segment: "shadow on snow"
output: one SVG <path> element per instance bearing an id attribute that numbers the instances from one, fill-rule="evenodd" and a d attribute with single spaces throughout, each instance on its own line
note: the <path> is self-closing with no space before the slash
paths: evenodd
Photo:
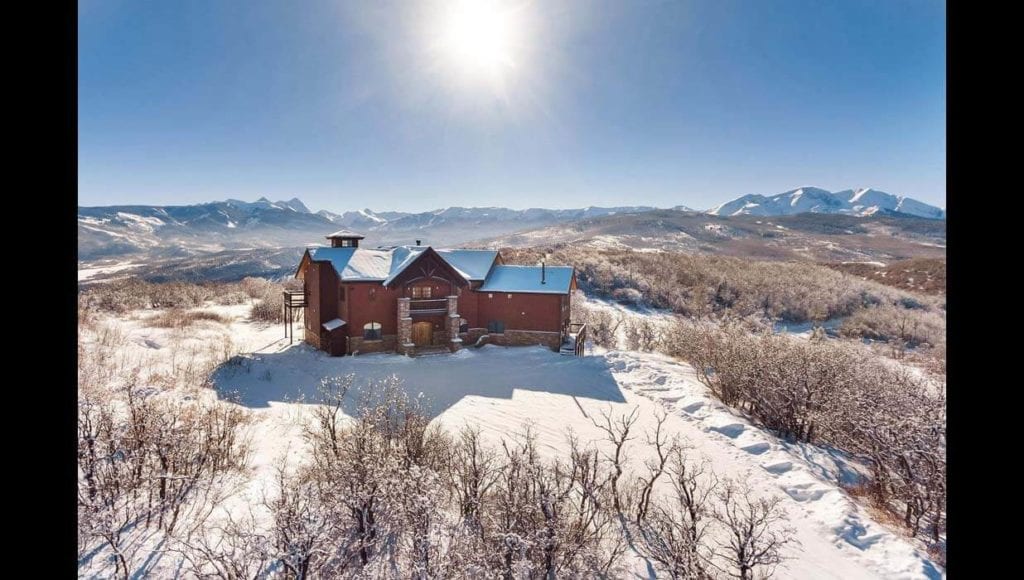
<path id="1" fill-rule="evenodd" d="M 371 354 L 333 358 L 305 344 L 296 344 L 276 352 L 258 353 L 236 357 L 217 368 L 211 376 L 219 397 L 252 408 L 266 408 L 273 402 L 289 402 L 318 403 L 320 398 L 318 390 L 322 379 L 354 374 L 353 391 L 395 374 L 401 379 L 404 390 L 412 397 L 424 396 L 431 418 L 438 416 L 467 396 L 511 399 L 515 390 L 534 391 L 613 402 L 625 402 L 624 397 L 604 357 L 572 357 L 562 356 L 543 347 L 502 347 L 490 345 L 477 349 L 465 349 L 455 354 L 410 358 L 393 354 Z M 350 393 L 344 406 L 346 413 L 353 411 L 358 395 Z"/>

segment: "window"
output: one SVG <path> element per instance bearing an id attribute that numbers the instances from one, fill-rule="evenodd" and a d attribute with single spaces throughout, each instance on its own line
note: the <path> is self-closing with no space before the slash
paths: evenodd
<path id="1" fill-rule="evenodd" d="M 460 333 L 464 333 L 468 332 L 468 320 L 464 318 L 461 318 L 460 321 L 459 327 L 459 331 Z"/>
<path id="2" fill-rule="evenodd" d="M 342 239 L 341 242 L 341 246 L 339 247 L 355 247 L 355 241 L 352 239 Z"/>
<path id="3" fill-rule="evenodd" d="M 427 299 L 431 298 L 432 294 L 432 287 L 412 287 L 412 298 L 417 299 L 423 298 Z"/>
<path id="4" fill-rule="evenodd" d="M 381 324 L 377 322 L 370 322 L 364 325 L 364 332 L 363 336 L 364 340 L 381 340 L 382 336 L 381 331 Z"/>
<path id="5" fill-rule="evenodd" d="M 498 334 L 504 334 L 504 325 L 503 321 L 490 321 L 488 324 L 488 332 Z"/>

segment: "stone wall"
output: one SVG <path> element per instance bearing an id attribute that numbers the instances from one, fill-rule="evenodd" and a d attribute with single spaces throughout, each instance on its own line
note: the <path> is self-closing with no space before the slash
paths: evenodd
<path id="1" fill-rule="evenodd" d="M 502 334 L 490 333 L 484 328 L 471 328 L 466 332 L 459 335 L 463 342 L 463 346 L 470 347 L 475 345 L 481 336 L 488 336 L 483 343 L 504 346 L 527 346 L 542 345 L 557 351 L 560 346 L 561 334 L 557 332 L 541 331 L 511 330 L 507 329 Z"/>
<path id="2" fill-rule="evenodd" d="M 398 343 L 396 335 L 383 335 L 381 340 L 366 340 L 361 337 L 351 337 L 349 344 L 350 353 L 357 353 L 362 354 L 376 352 L 396 352 Z"/>
<path id="3" fill-rule="evenodd" d="M 542 345 L 557 351 L 560 345 L 561 335 L 559 332 L 518 330 L 512 330 L 506 329 L 504 334 L 505 338 L 505 344 L 509 346 L 519 346 Z"/>

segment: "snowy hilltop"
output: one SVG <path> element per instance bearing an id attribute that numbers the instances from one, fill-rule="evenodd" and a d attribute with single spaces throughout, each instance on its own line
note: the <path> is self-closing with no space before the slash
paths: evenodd
<path id="1" fill-rule="evenodd" d="M 945 210 L 904 196 L 898 196 L 870 188 L 850 189 L 834 192 L 815 187 L 803 187 L 771 196 L 755 194 L 745 195 L 709 209 L 706 213 L 722 216 L 748 215 L 763 216 L 790 215 L 801 213 L 819 213 L 867 216 L 878 214 L 901 214 L 936 219 L 946 219 Z"/>

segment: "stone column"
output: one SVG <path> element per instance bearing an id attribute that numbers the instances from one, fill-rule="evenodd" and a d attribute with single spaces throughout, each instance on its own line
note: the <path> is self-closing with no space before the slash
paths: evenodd
<path id="1" fill-rule="evenodd" d="M 447 296 L 447 313 L 446 324 L 450 351 L 454 353 L 460 349 L 462 341 L 459 335 L 459 331 L 461 316 L 458 312 L 458 295 Z"/>
<path id="2" fill-rule="evenodd" d="M 411 339 L 411 335 L 412 319 L 410 313 L 410 298 L 406 297 L 398 298 L 398 327 L 397 348 L 402 354 L 411 355 L 415 347 Z"/>

